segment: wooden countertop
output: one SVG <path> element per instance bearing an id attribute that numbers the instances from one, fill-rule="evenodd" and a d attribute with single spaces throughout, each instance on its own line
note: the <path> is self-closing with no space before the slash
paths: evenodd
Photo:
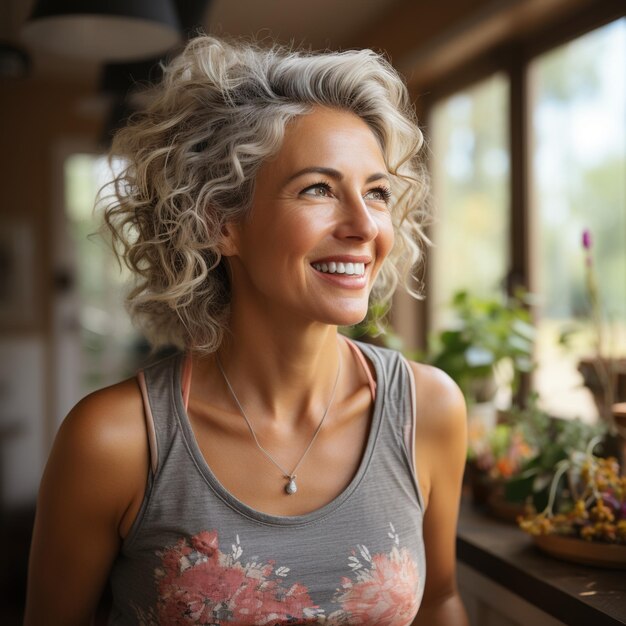
<path id="1" fill-rule="evenodd" d="M 556 618 L 571 626 L 608 626 L 626 624 L 626 570 L 604 569 L 567 563 L 545 555 L 534 546 L 530 537 L 515 526 L 493 519 L 464 499 L 461 506 L 457 537 L 457 556 L 459 560 Z"/>

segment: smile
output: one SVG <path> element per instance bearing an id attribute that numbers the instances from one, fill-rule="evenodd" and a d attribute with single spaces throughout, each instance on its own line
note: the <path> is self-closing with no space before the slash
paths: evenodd
<path id="1" fill-rule="evenodd" d="M 314 263 L 312 267 L 321 272 L 331 274 L 342 274 L 354 276 L 362 276 L 365 272 L 365 263 L 357 262 L 358 263 L 346 262 L 348 263 L 340 262 L 329 262 L 327 263 Z"/>

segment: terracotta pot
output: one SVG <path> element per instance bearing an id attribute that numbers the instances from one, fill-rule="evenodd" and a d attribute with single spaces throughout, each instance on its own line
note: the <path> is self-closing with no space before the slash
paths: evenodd
<path id="1" fill-rule="evenodd" d="M 470 488 L 473 504 L 481 506 L 486 505 L 492 493 L 497 486 L 497 482 L 472 462 L 468 462 L 465 469 L 467 482 Z"/>
<path id="2" fill-rule="evenodd" d="M 605 415 L 610 408 L 608 405 L 608 400 L 605 396 L 605 390 L 602 384 L 600 374 L 602 367 L 598 358 L 585 358 L 580 360 L 578 366 L 578 370 L 581 374 L 585 385 L 591 392 L 593 396 L 600 415 Z M 626 358 L 608 359 L 609 370 L 613 375 L 614 381 L 614 385 L 612 402 L 617 402 L 626 401 Z"/>
<path id="3" fill-rule="evenodd" d="M 626 476 L 626 402 L 621 402 L 613 405 L 612 409 L 613 413 L 613 418 L 618 428 L 618 432 L 616 438 L 616 445 L 618 449 L 617 456 L 621 471 L 621 476 Z"/>

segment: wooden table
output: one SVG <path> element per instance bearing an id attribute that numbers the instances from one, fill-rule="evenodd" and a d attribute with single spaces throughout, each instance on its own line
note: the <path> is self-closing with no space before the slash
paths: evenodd
<path id="1" fill-rule="evenodd" d="M 515 526 L 489 517 L 464 499 L 461 508 L 457 537 L 457 554 L 458 560 L 511 591 L 543 611 L 566 624 L 574 626 L 609 626 L 626 624 L 626 570 L 611 570 L 567 563 L 545 555 L 534 546 L 530 537 Z"/>

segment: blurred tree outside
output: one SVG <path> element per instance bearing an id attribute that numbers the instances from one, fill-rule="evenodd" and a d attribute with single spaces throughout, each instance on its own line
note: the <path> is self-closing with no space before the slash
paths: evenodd
<path id="1" fill-rule="evenodd" d="M 509 161 L 508 128 L 509 87 L 507 78 L 502 74 L 497 74 L 441 102 L 434 108 L 431 120 L 433 189 L 435 201 L 435 222 L 432 233 L 434 245 L 432 252 L 431 306 L 434 330 L 448 326 L 453 322 L 451 302 L 455 292 L 466 289 L 476 296 L 488 297 L 502 294 L 502 281 L 508 270 L 509 186 Z"/>
<path id="2" fill-rule="evenodd" d="M 80 343 L 81 373 L 81 389 L 84 394 L 134 374 L 134 351 L 139 340 L 123 304 L 123 299 L 129 276 L 128 271 L 120 268 L 111 250 L 97 232 L 101 223 L 101 211 L 94 208 L 97 194 L 101 187 L 111 181 L 114 175 L 104 155 L 74 154 L 67 159 L 65 165 L 66 212 L 70 237 L 74 248 L 76 287 L 79 304 L 79 330 L 77 339 Z"/>

